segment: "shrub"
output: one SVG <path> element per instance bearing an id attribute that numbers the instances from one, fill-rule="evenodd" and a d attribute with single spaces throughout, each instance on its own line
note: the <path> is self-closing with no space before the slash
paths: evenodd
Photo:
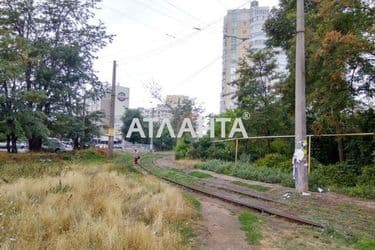
<path id="1" fill-rule="evenodd" d="M 107 149 L 87 149 L 85 150 L 77 151 L 75 157 L 76 157 L 81 160 L 88 161 L 102 161 L 106 159 L 107 151 Z"/>
<path id="2" fill-rule="evenodd" d="M 268 154 L 263 157 L 264 158 L 259 159 L 255 162 L 257 166 L 264 167 L 274 168 L 276 167 L 282 162 L 284 162 L 288 160 L 287 156 L 276 153 L 271 153 L 273 154 Z"/>
<path id="3" fill-rule="evenodd" d="M 230 160 L 234 160 L 234 153 L 229 146 L 230 145 L 211 145 L 208 150 L 208 154 L 210 159 L 217 159 L 229 161 Z"/>
<path id="4" fill-rule="evenodd" d="M 375 165 L 371 165 L 373 166 L 366 166 L 362 168 L 361 172 L 362 172 L 360 176 L 358 178 L 358 183 L 361 184 L 366 184 L 370 185 L 375 186 Z"/>
<path id="5" fill-rule="evenodd" d="M 188 143 L 185 139 L 182 139 L 178 141 L 176 146 L 175 149 L 175 159 L 180 159 L 189 157 L 190 151 L 190 147 Z"/>
<path id="6" fill-rule="evenodd" d="M 289 155 L 293 154 L 293 143 L 284 139 L 277 139 L 271 142 L 271 147 L 272 151 L 280 154 Z"/>
<path id="7" fill-rule="evenodd" d="M 351 196 L 366 198 L 371 199 L 375 199 L 375 187 L 374 185 L 362 184 L 357 184 L 356 186 L 352 187 L 343 188 L 343 192 Z"/>
<path id="8" fill-rule="evenodd" d="M 198 168 L 205 170 L 207 170 L 222 174 L 230 174 L 232 171 L 232 163 L 218 160 L 211 160 L 209 161 L 197 164 L 193 167 Z"/>
<path id="9" fill-rule="evenodd" d="M 249 154 L 242 153 L 239 157 L 239 161 L 242 163 L 247 163 L 251 162 L 251 155 Z"/>
<path id="10" fill-rule="evenodd" d="M 254 164 L 241 164 L 241 163 L 236 166 L 233 162 L 228 162 L 217 160 L 212 160 L 203 163 L 197 164 L 195 167 L 223 174 L 231 175 L 245 179 L 260 181 L 271 183 L 280 183 L 286 186 L 293 187 L 294 183 L 292 179 L 292 175 L 283 171 L 279 169 L 272 168 L 260 167 Z"/>

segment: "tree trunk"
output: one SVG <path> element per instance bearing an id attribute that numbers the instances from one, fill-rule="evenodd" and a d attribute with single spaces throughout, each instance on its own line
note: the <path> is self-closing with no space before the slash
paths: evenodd
<path id="1" fill-rule="evenodd" d="M 5 136 L 7 137 L 6 142 L 7 152 L 10 153 L 11 151 L 10 143 L 11 139 L 10 141 L 10 135 Z"/>
<path id="2" fill-rule="evenodd" d="M 79 148 L 79 137 L 78 136 L 74 138 L 73 142 L 73 146 L 74 150 L 78 150 Z"/>
<path id="3" fill-rule="evenodd" d="M 343 139 L 342 137 L 338 137 L 337 141 L 338 145 L 339 161 L 342 162 L 345 160 L 344 157 L 344 146 Z"/>
<path id="4" fill-rule="evenodd" d="M 34 136 L 28 140 L 29 144 L 29 150 L 35 152 L 41 151 L 42 145 L 42 138 L 40 137 L 34 137 Z"/>
<path id="5" fill-rule="evenodd" d="M 271 147 L 271 139 L 267 139 L 267 142 L 268 154 L 270 154 L 272 150 Z"/>
<path id="6" fill-rule="evenodd" d="M 339 158 L 339 162 L 343 162 L 345 160 L 344 153 L 344 146 L 343 137 L 337 137 L 338 150 Z M 335 130 L 336 134 L 342 134 L 343 132 L 342 126 L 341 124 L 341 120 L 339 115 L 334 115 L 334 122 Z M 338 114 L 337 112 L 336 114 Z"/>
<path id="7" fill-rule="evenodd" d="M 17 137 L 13 131 L 11 134 L 11 153 L 16 153 L 18 152 L 17 147 L 17 143 L 16 145 L 17 141 Z"/>

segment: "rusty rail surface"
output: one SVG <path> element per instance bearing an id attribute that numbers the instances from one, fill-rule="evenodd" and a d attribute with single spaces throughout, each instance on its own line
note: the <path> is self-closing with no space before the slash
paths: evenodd
<path id="1" fill-rule="evenodd" d="M 321 224 L 308 220 L 292 214 L 270 207 L 264 205 L 253 201 L 248 201 L 238 198 L 232 196 L 223 192 L 218 191 L 216 188 L 205 187 L 201 186 L 200 187 L 178 182 L 168 178 L 156 175 L 151 170 L 141 165 L 137 165 L 140 167 L 146 172 L 163 180 L 176 185 L 193 191 L 199 193 L 228 202 L 233 204 L 252 209 L 272 215 L 274 215 L 288 220 L 289 221 L 297 223 L 316 227 L 321 228 L 325 227 Z M 255 195 L 257 196 L 252 196 L 252 198 L 261 199 L 260 195 Z M 263 201 L 268 199 L 263 197 Z M 268 201 L 274 201 L 269 199 Z"/>

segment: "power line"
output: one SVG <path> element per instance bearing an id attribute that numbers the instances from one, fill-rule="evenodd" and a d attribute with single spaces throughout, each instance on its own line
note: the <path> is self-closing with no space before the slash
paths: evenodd
<path id="1" fill-rule="evenodd" d="M 139 0 L 134 0 L 138 3 L 155 12 L 160 14 L 161 15 L 169 18 L 175 20 L 175 21 L 180 23 L 184 25 L 186 25 L 186 23 L 177 18 L 174 17 L 159 10 L 160 9 L 154 8 L 154 7 L 147 4 Z"/>
<path id="2" fill-rule="evenodd" d="M 167 37 L 175 38 L 175 36 L 170 34 L 168 33 L 170 32 L 166 32 L 159 28 L 144 22 L 138 19 L 133 17 L 122 11 L 108 6 L 103 6 L 106 8 L 112 11 L 116 12 L 120 14 L 126 18 L 132 21 L 140 24 L 152 30 L 157 31 L 163 33 L 164 36 L 169 36 Z"/>
<path id="3" fill-rule="evenodd" d="M 186 83 L 190 81 L 196 77 L 209 68 L 221 58 L 222 58 L 222 56 L 218 56 L 220 57 L 217 57 L 213 60 L 211 61 L 207 64 L 202 67 L 193 73 L 191 74 L 187 77 L 181 82 L 180 83 L 181 85 Z"/>
<path id="4" fill-rule="evenodd" d="M 181 8 L 167 0 L 164 2 L 176 9 L 182 13 L 183 13 L 188 16 L 202 23 L 204 23 L 201 19 L 196 17 L 187 11 Z"/>
<path id="5" fill-rule="evenodd" d="M 195 31 L 191 32 L 180 38 L 177 38 L 173 41 L 167 44 L 162 45 L 158 47 L 147 51 L 127 59 L 127 62 L 123 62 L 123 64 L 127 64 L 131 62 L 129 61 L 138 60 L 136 61 L 143 60 L 146 56 L 146 59 L 164 52 L 165 51 L 184 43 L 196 35 L 209 31 L 209 29 L 213 27 L 224 19 L 224 17 L 221 17 L 205 25 L 201 28 L 198 30 L 196 29 Z M 239 9 L 243 7 L 248 4 L 248 0 L 242 4 L 235 9 Z M 125 58 L 120 58 L 119 61 L 123 60 Z M 115 10 L 119 12 L 121 11 L 117 10 Z M 166 32 L 164 35 L 167 34 Z"/>
<path id="6" fill-rule="evenodd" d="M 184 84 L 184 83 L 188 82 L 196 77 L 207 69 L 211 66 L 217 61 L 221 58 L 222 58 L 222 56 L 218 56 L 220 57 L 217 57 L 213 60 L 208 63 L 209 64 L 204 65 L 204 66 L 193 73 L 191 74 L 180 83 L 180 84 Z M 236 45 L 236 49 L 237 48 L 243 44 L 247 39 L 245 40 L 241 39 L 243 40 L 238 44 Z"/>

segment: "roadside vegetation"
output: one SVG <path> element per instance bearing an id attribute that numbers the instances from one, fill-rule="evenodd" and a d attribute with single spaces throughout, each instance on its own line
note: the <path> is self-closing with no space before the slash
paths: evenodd
<path id="1" fill-rule="evenodd" d="M 313 167 L 309 179 L 310 191 L 318 191 L 318 188 L 324 191 L 337 191 L 352 196 L 375 199 L 375 165 L 362 167 L 358 172 L 352 171 L 355 166 L 343 164 L 323 165 L 319 164 Z M 278 183 L 288 187 L 294 187 L 294 181 L 292 178 L 292 166 L 289 159 L 289 165 L 284 162 L 279 160 L 280 157 L 271 157 L 266 157 L 259 160 L 254 163 L 245 163 L 241 162 L 236 165 L 232 162 L 217 160 L 209 160 L 201 163 L 195 164 L 196 168 L 207 170 L 222 174 L 230 175 L 246 179 L 272 183 Z"/>
<path id="2" fill-rule="evenodd" d="M 238 218 L 241 225 L 241 228 L 245 233 L 247 241 L 252 245 L 258 244 L 262 237 L 261 231 L 260 224 L 261 223 L 257 216 L 252 213 L 248 212 L 243 212 L 239 214 Z"/>
<path id="3" fill-rule="evenodd" d="M 155 178 L 141 175 L 130 168 L 131 156 L 124 154 L 115 156 L 113 162 L 108 162 L 102 153 L 92 150 L 87 150 L 72 154 L 26 154 L 9 157 L 1 154 L 0 172 L 3 179 L 0 185 L 0 228 L 8 230 L 1 230 L 0 239 L 0 246 L 10 249 L 38 249 L 42 248 L 63 249 L 187 249 L 191 240 L 196 235 L 191 225 L 193 219 L 197 217 L 199 203 L 192 198 L 188 198 L 175 188 L 161 182 Z"/>

